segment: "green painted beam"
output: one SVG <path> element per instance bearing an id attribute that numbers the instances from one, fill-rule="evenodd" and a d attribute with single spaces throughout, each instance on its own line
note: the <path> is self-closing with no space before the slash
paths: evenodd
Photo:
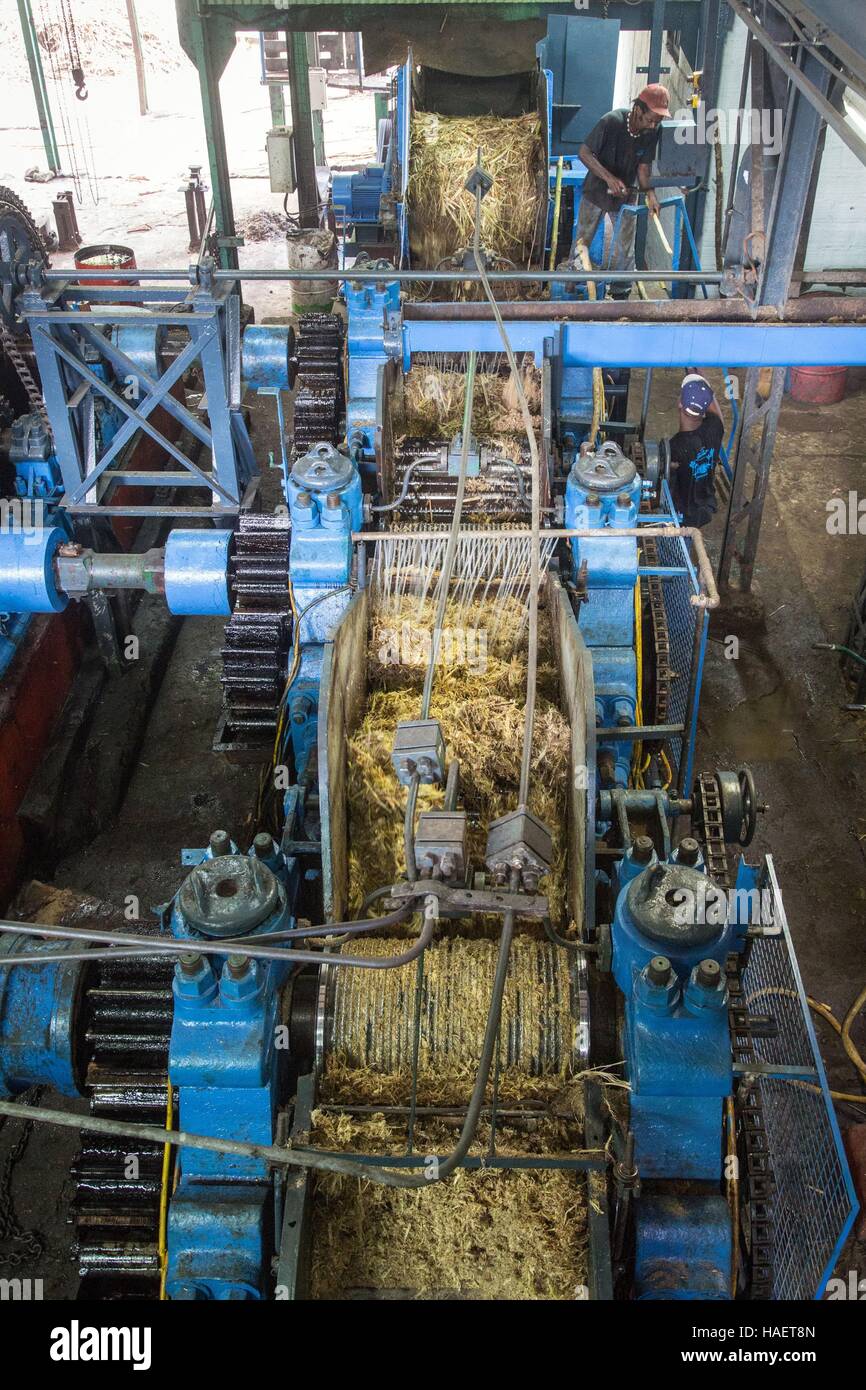
<path id="1" fill-rule="evenodd" d="M 29 0 L 17 0 L 18 9 L 22 32 L 41 129 L 48 168 L 56 174 L 61 172 L 61 166 L 37 36 Z"/>
<path id="2" fill-rule="evenodd" d="M 227 240 L 236 237 L 224 127 L 219 87 L 220 77 L 234 48 L 235 36 L 233 27 L 221 19 L 209 18 L 205 23 L 195 11 L 193 4 L 183 4 L 178 0 L 178 19 L 181 42 L 196 67 L 200 86 L 217 237 Z M 224 269 L 235 269 L 238 265 L 237 251 L 232 245 L 220 245 L 219 262 Z"/>
<path id="3" fill-rule="evenodd" d="M 283 87 L 278 83 L 268 83 L 272 127 L 284 127 L 286 123 L 286 113 Z"/>
<path id="4" fill-rule="evenodd" d="M 299 220 L 301 226 L 314 228 L 319 224 L 318 207 L 319 197 L 317 179 L 313 116 L 310 96 L 308 50 L 306 33 L 294 31 L 289 33 L 287 49 L 289 64 L 293 136 L 296 168 Z"/>

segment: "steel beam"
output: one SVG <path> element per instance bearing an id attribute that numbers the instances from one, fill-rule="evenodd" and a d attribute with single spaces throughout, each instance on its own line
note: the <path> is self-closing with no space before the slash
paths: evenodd
<path id="1" fill-rule="evenodd" d="M 647 70 L 647 83 L 658 83 L 661 77 L 662 53 L 665 28 L 665 16 L 666 0 L 653 0 L 652 21 L 650 36 L 650 45 Z"/>
<path id="2" fill-rule="evenodd" d="M 287 34 L 287 51 L 291 96 L 292 119 L 300 226 L 312 228 L 318 226 L 319 218 L 318 214 L 319 194 L 316 173 L 315 147 L 309 81 L 309 66 L 306 33 L 291 32 Z"/>
<path id="3" fill-rule="evenodd" d="M 38 113 L 48 168 L 55 174 L 59 174 L 62 168 L 57 145 L 56 138 L 35 26 L 29 0 L 17 0 L 18 9 L 24 45 L 29 67 L 33 91 Z"/>
<path id="4" fill-rule="evenodd" d="M 827 296 L 787 300 L 781 309 L 771 305 L 753 307 L 745 299 L 617 301 L 514 301 L 497 303 L 502 319 L 507 322 L 605 322 L 623 324 L 748 324 L 757 323 L 826 324 L 866 324 L 866 298 L 859 296 Z M 487 302 L 406 303 L 403 307 L 403 321 L 458 323 L 494 321 L 494 315 Z"/>
<path id="5" fill-rule="evenodd" d="M 227 269 L 238 268 L 237 248 L 230 243 L 236 235 L 225 134 L 219 87 L 220 78 L 226 62 L 224 36 L 213 27 L 221 21 L 201 17 L 196 10 L 191 10 L 188 18 L 189 28 L 188 35 L 199 80 L 207 146 L 220 264 Z M 232 33 L 231 46 L 235 43 Z"/>
<path id="6" fill-rule="evenodd" d="M 777 363 L 766 402 L 759 397 L 760 374 L 753 369 L 746 376 L 742 420 L 734 458 L 732 484 L 718 574 L 720 584 L 730 585 L 737 560 L 739 588 L 745 592 L 751 588 L 764 505 L 784 388 L 785 365 L 800 365 Z M 823 122 L 820 112 L 798 83 L 791 87 L 784 128 L 783 147 L 775 179 L 757 295 L 759 306 L 780 308 L 786 304 L 803 230 L 804 211 L 808 205 Z M 808 83 L 823 95 L 828 91 L 832 75 L 810 51 L 803 58 L 802 71 Z M 827 359 L 817 358 L 801 365 L 823 365 Z M 843 365 L 843 357 L 827 365 Z"/>
<path id="7" fill-rule="evenodd" d="M 857 135 L 852 125 L 846 121 L 827 99 L 825 92 L 812 81 L 806 73 L 791 60 L 741 0 L 726 0 L 730 6 L 746 25 L 773 61 L 816 109 L 827 123 L 862 162 L 866 164 L 866 141 Z"/>

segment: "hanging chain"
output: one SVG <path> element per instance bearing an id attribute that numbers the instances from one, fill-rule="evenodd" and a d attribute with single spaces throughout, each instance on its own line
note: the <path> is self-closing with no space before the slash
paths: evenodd
<path id="1" fill-rule="evenodd" d="M 52 434 L 49 416 L 41 393 L 25 359 L 9 329 L 0 320 L 0 344 L 16 372 L 27 396 L 31 410 L 39 415 L 48 430 Z"/>
<path id="2" fill-rule="evenodd" d="M 12 1121 L 20 1124 L 20 1134 L 0 1164 L 0 1267 L 19 1267 L 26 1262 L 38 1260 L 45 1251 L 45 1239 L 38 1230 L 26 1230 L 20 1226 L 15 1213 L 11 1189 L 14 1170 L 25 1151 L 33 1128 L 33 1122 Z M 34 1087 L 19 1098 L 22 1105 L 38 1105 L 43 1087 Z"/>
<path id="3" fill-rule="evenodd" d="M 76 98 L 80 100 L 86 100 L 88 95 L 84 73 L 79 50 L 76 29 L 70 0 L 60 0 L 60 10 L 67 43 L 67 49 Z"/>

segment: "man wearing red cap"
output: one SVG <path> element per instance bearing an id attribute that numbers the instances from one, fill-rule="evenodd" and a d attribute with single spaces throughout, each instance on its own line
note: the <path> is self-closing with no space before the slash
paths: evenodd
<path id="1" fill-rule="evenodd" d="M 615 221 L 620 208 L 634 198 L 638 188 L 646 193 L 647 206 L 651 215 L 659 212 L 658 199 L 649 184 L 662 119 L 669 114 L 669 97 L 663 85 L 654 83 L 644 87 L 630 108 L 613 110 L 602 117 L 580 148 L 579 157 L 588 169 L 579 208 L 577 232 L 571 258 L 576 269 L 581 267 L 575 256 L 578 241 L 590 246 L 602 216 L 609 213 Z M 612 270 L 631 271 L 635 269 L 634 241 L 636 220 L 632 214 L 620 218 L 619 231 L 606 265 Z M 612 286 L 612 297 L 626 299 L 630 294 L 631 284 L 621 282 Z"/>

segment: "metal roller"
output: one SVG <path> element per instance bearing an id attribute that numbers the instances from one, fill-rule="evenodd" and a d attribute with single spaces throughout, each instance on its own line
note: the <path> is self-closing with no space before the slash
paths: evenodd
<path id="1" fill-rule="evenodd" d="M 411 1074 L 415 1045 L 418 974 L 415 964 L 395 970 L 326 969 L 319 1000 L 316 1034 L 322 1053 L 320 1057 L 326 1093 L 329 1061 L 338 1060 L 342 1065 L 379 1075 Z M 530 1077 L 567 1076 L 575 1059 L 579 1027 L 578 1000 L 569 953 L 545 941 L 522 936 L 512 946 L 500 1031 L 500 1067 Z M 470 1076 L 480 1056 L 497 952 L 496 940 L 449 938 L 428 949 L 424 956 L 420 995 L 420 1027 L 418 1039 L 418 1073 L 440 1079 L 449 1075 Z M 406 945 L 391 938 L 353 943 L 345 948 L 343 954 L 393 955 Z"/>
<path id="2" fill-rule="evenodd" d="M 191 530 L 175 529 L 170 532 L 165 549 L 165 596 L 169 608 L 174 614 L 207 616 L 231 614 L 228 579 L 229 557 L 233 534 L 230 530 Z"/>
<path id="3" fill-rule="evenodd" d="M 295 332 L 292 326 L 264 325 L 249 324 L 244 330 L 242 341 L 242 373 L 247 388 L 258 390 L 290 390 L 294 384 L 297 364 L 294 360 L 295 346 Z"/>
<path id="4" fill-rule="evenodd" d="M 59 591 L 54 574 L 54 559 L 57 548 L 68 539 L 61 527 L 6 530 L 0 536 L 0 612 L 15 613 L 34 613 L 60 611 L 65 608 L 68 601 L 67 596 Z"/>

